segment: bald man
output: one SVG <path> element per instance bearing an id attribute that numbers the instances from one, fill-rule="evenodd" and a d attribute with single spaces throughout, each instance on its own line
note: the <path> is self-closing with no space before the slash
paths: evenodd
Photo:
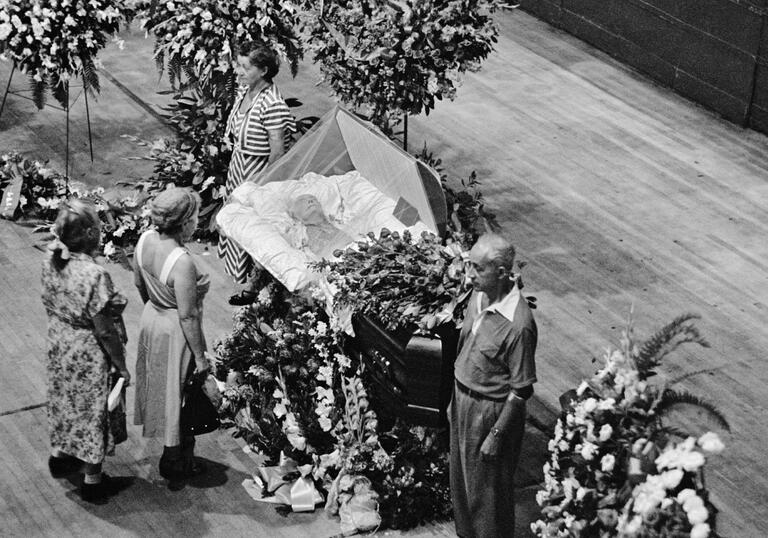
<path id="1" fill-rule="evenodd" d="M 513 269 L 515 250 L 511 243 L 499 235 L 488 234 L 481 236 L 470 252 L 468 274 L 474 290 L 469 302 L 459 341 L 458 357 L 455 363 L 455 383 L 452 401 L 448 411 L 450 422 L 450 476 L 456 531 L 460 538 L 477 538 L 512 537 L 514 533 L 514 489 L 513 478 L 519 457 L 526 419 L 526 401 L 532 394 L 536 378 L 534 358 L 537 340 L 537 328 L 530 308 L 518 289 Z"/>

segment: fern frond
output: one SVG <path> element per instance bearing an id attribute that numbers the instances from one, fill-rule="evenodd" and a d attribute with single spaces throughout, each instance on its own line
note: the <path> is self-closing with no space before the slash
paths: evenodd
<path id="1" fill-rule="evenodd" d="M 45 78 L 41 81 L 37 81 L 30 76 L 30 83 L 32 94 L 33 101 L 38 110 L 42 110 L 45 106 L 47 86 L 47 81 Z"/>
<path id="2" fill-rule="evenodd" d="M 641 374 L 645 374 L 654 367 L 660 364 L 663 358 L 682 344 L 692 342 L 697 343 L 704 347 L 709 347 L 708 343 L 701 335 L 696 327 L 688 322 L 701 316 L 689 313 L 678 317 L 658 331 L 643 343 L 636 359 L 637 368 Z"/>
<path id="3" fill-rule="evenodd" d="M 657 412 L 660 416 L 666 414 L 675 407 L 692 406 L 705 411 L 707 416 L 723 429 L 730 432 L 730 425 L 725 417 L 713 403 L 687 391 L 679 391 L 671 389 L 665 389 L 656 408 Z"/>
<path id="4" fill-rule="evenodd" d="M 82 65 L 82 73 L 84 88 L 84 90 L 89 92 L 92 96 L 96 97 L 99 92 L 100 94 L 100 83 L 96 67 L 90 57 L 81 57 Z"/>
<path id="5" fill-rule="evenodd" d="M 161 76 L 165 69 L 165 53 L 158 43 L 156 43 L 154 52 L 154 56 L 156 64 L 157 69 Z"/>
<path id="6" fill-rule="evenodd" d="M 69 82 L 56 78 L 53 79 L 50 84 L 51 92 L 53 96 L 59 104 L 66 109 L 69 108 Z"/>
<path id="7" fill-rule="evenodd" d="M 682 429 L 672 426 L 664 426 L 660 428 L 660 431 L 668 436 L 672 436 L 677 437 L 684 440 L 690 435 L 690 433 Z"/>
<path id="8" fill-rule="evenodd" d="M 668 381 L 668 385 L 674 385 L 692 377 L 705 373 L 713 372 L 720 369 L 720 367 L 710 368 L 702 369 L 687 373 L 671 379 Z"/>

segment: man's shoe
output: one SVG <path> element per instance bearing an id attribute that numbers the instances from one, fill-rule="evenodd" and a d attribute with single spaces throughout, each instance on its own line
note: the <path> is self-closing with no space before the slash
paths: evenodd
<path id="1" fill-rule="evenodd" d="M 83 463 L 83 462 L 77 458 L 72 456 L 66 455 L 58 457 L 51 455 L 48 461 L 48 465 L 51 476 L 55 478 L 63 478 L 72 474 L 78 473 Z"/>

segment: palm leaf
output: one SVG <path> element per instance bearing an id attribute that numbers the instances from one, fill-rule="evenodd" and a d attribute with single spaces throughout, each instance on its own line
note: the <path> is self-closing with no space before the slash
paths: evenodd
<path id="1" fill-rule="evenodd" d="M 658 331 L 642 344 L 636 359 L 637 368 L 641 374 L 646 375 L 649 370 L 660 364 L 663 358 L 683 343 L 694 342 L 704 347 L 709 347 L 708 343 L 700 334 L 697 328 L 692 324 L 688 322 L 701 316 L 688 313 L 679 316 Z"/>
<path id="2" fill-rule="evenodd" d="M 658 415 L 664 415 L 676 407 L 692 406 L 705 411 L 708 417 L 725 430 L 730 432 L 730 426 L 727 420 L 724 416 L 713 403 L 689 392 L 685 391 L 678 391 L 671 389 L 665 389 L 656 408 Z"/>
<path id="3" fill-rule="evenodd" d="M 44 108 L 46 100 L 46 92 L 48 88 L 47 80 L 38 81 L 34 79 L 30 75 L 30 84 L 32 92 L 32 96 L 35 106 L 40 110 Z"/>

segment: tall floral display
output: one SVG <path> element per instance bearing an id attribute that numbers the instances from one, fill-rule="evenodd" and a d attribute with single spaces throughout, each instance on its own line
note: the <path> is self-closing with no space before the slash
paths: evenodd
<path id="1" fill-rule="evenodd" d="M 70 81 L 79 79 L 90 93 L 99 93 L 100 87 L 97 69 L 99 64 L 96 56 L 111 37 L 116 39 L 116 34 L 128 11 L 123 0 L 1 0 L 0 5 L 0 53 L 14 63 L 15 67 L 30 77 L 35 102 L 39 109 L 44 106 L 46 90 L 50 90 L 55 99 L 65 108 L 69 107 L 68 94 Z"/>
<path id="2" fill-rule="evenodd" d="M 532 530 L 540 537 L 660 537 L 687 536 L 701 538 L 715 535 L 716 508 L 710 502 L 704 479 L 705 457 L 722 451 L 723 444 L 714 432 L 694 435 L 682 429 L 671 420 L 668 412 L 674 408 L 691 405 L 703 408 L 715 423 L 727 430 L 729 425 L 713 405 L 687 392 L 670 388 L 677 381 L 655 384 L 649 381 L 664 357 L 682 343 L 690 342 L 707 345 L 691 322 L 694 316 L 686 315 L 674 320 L 641 345 L 636 344 L 630 325 L 623 335 L 620 348 L 605 352 L 603 367 L 590 379 L 563 398 L 567 405 L 562 418 L 558 420 L 549 448 L 551 457 L 544 467 L 545 487 L 536 494 L 544 516 L 532 525 Z"/>
<path id="3" fill-rule="evenodd" d="M 308 1 L 308 47 L 321 70 L 324 79 L 343 102 L 370 115 L 372 121 L 387 132 L 405 115 L 415 115 L 432 110 L 437 100 L 454 98 L 462 73 L 478 69 L 481 63 L 492 51 L 497 38 L 497 29 L 491 16 L 501 3 L 495 0 L 390 0 L 386 1 L 356 0 Z"/>

